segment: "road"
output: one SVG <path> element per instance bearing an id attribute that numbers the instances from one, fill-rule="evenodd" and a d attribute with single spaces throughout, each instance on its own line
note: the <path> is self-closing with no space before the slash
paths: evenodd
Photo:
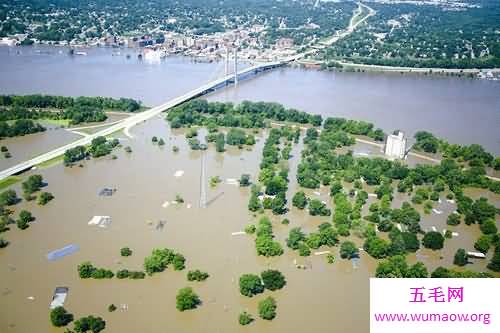
<path id="1" fill-rule="evenodd" d="M 79 146 L 89 145 L 93 139 L 100 136 L 106 136 L 121 130 L 128 132 L 130 128 L 138 124 L 156 116 L 165 111 L 182 103 L 205 94 L 225 85 L 233 83 L 234 75 L 229 75 L 212 81 L 158 106 L 152 108 L 140 113 L 134 115 L 93 134 L 88 135 L 69 144 L 60 147 L 29 160 L 18 164 L 7 169 L 0 171 L 0 180 L 32 168 L 37 165 L 63 155 L 67 150 Z M 238 77 L 244 76 L 284 65 L 293 60 L 288 60 L 258 64 L 242 70 L 238 72 Z"/>
<path id="2" fill-rule="evenodd" d="M 358 7 L 353 15 L 350 20 L 349 26 L 342 32 L 332 37 L 328 40 L 320 43 L 325 46 L 330 46 L 336 42 L 340 39 L 344 38 L 352 33 L 358 26 L 364 22 L 370 17 L 376 14 L 376 11 L 369 7 L 361 3 L 358 3 Z M 363 12 L 363 8 L 367 10 L 369 13 L 359 20 L 355 21 Z"/>

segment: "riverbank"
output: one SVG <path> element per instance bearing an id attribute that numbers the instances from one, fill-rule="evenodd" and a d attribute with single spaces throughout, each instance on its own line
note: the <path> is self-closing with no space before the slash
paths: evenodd
<path id="1" fill-rule="evenodd" d="M 466 68 L 461 69 L 459 68 L 428 68 L 406 67 L 393 66 L 371 65 L 345 62 L 341 61 L 334 61 L 337 63 L 344 67 L 344 68 L 361 69 L 372 71 L 389 72 L 421 73 L 436 74 L 448 74 L 452 73 L 457 74 L 477 74 L 483 72 L 500 73 L 500 68 L 486 68 L 482 69 L 476 68 L 472 69 Z"/>
<path id="2" fill-rule="evenodd" d="M 500 68 L 437 68 L 415 67 L 388 66 L 378 65 L 370 65 L 358 63 L 354 63 L 337 60 L 333 60 L 329 62 L 323 61 L 318 61 L 311 59 L 304 59 L 298 61 L 290 66 L 301 66 L 308 69 L 326 70 L 352 72 L 357 72 L 394 73 L 407 74 L 440 75 L 461 77 L 468 78 L 474 78 L 491 80 L 495 81 L 499 80 L 500 72 Z M 336 65 L 331 66 L 332 63 Z"/>

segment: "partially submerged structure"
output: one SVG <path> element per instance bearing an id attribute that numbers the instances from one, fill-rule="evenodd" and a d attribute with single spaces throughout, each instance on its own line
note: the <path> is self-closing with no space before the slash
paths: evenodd
<path id="1" fill-rule="evenodd" d="M 52 300 L 50 304 L 50 309 L 53 309 L 59 306 L 63 306 L 67 296 L 69 289 L 70 288 L 64 287 L 56 287 Z"/>
<path id="2" fill-rule="evenodd" d="M 399 131 L 396 136 L 396 134 L 392 134 L 387 137 L 384 153 L 390 159 L 404 159 L 406 152 L 406 139 L 403 132 Z"/>
<path id="3" fill-rule="evenodd" d="M 468 257 L 483 259 L 487 258 L 485 257 L 487 256 L 483 253 L 479 252 L 474 252 L 471 251 L 467 252 Z"/>
<path id="4" fill-rule="evenodd" d="M 47 254 L 47 257 L 49 261 L 54 261 L 68 255 L 70 255 L 78 251 L 79 250 L 79 246 L 74 244 L 70 244 L 60 249 L 52 251 Z"/>
<path id="5" fill-rule="evenodd" d="M 99 196 L 111 196 L 116 192 L 116 188 L 103 188 L 99 193 L 98 192 Z"/>
<path id="6" fill-rule="evenodd" d="M 111 218 L 108 216 L 94 216 L 88 223 L 88 225 L 96 225 L 102 228 L 108 227 L 111 222 Z"/>

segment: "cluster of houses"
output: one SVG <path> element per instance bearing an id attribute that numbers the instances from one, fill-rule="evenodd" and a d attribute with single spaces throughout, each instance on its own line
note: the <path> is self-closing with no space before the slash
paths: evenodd
<path id="1" fill-rule="evenodd" d="M 201 36 L 159 31 L 149 34 L 131 37 L 108 36 L 100 38 L 93 38 L 84 43 L 77 41 L 61 41 L 55 42 L 32 40 L 37 44 L 55 44 L 63 46 L 98 46 L 139 48 L 144 49 L 144 55 L 164 56 L 171 54 L 178 53 L 210 61 L 223 58 L 237 47 L 240 59 L 264 61 L 273 61 L 284 57 L 288 57 L 296 54 L 299 48 L 292 38 L 279 38 L 272 47 L 265 46 L 259 37 L 266 27 L 257 25 L 246 29 L 238 29 Z M 27 36 L 21 35 L 0 39 L 0 44 L 5 44 L 11 46 L 22 45 Z"/>

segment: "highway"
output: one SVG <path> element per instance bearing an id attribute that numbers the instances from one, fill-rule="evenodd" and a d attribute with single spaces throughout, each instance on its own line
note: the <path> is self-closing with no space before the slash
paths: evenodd
<path id="1" fill-rule="evenodd" d="M 190 100 L 206 94 L 224 86 L 232 83 L 234 79 L 234 73 L 212 81 L 171 100 L 140 113 L 136 114 L 93 134 L 88 135 L 69 144 L 65 145 L 4 170 L 0 171 L 0 180 L 4 179 L 8 177 L 30 169 L 39 164 L 51 160 L 64 154 L 66 150 L 73 148 L 77 146 L 82 146 L 90 144 L 93 139 L 99 136 L 106 136 L 118 131 L 125 129 L 129 129 L 134 126 L 149 119 L 154 117 L 167 110 Z M 255 65 L 238 72 L 238 80 L 245 75 L 257 74 L 259 72 L 282 66 L 294 59 L 287 59 L 282 61 L 264 63 Z"/>

